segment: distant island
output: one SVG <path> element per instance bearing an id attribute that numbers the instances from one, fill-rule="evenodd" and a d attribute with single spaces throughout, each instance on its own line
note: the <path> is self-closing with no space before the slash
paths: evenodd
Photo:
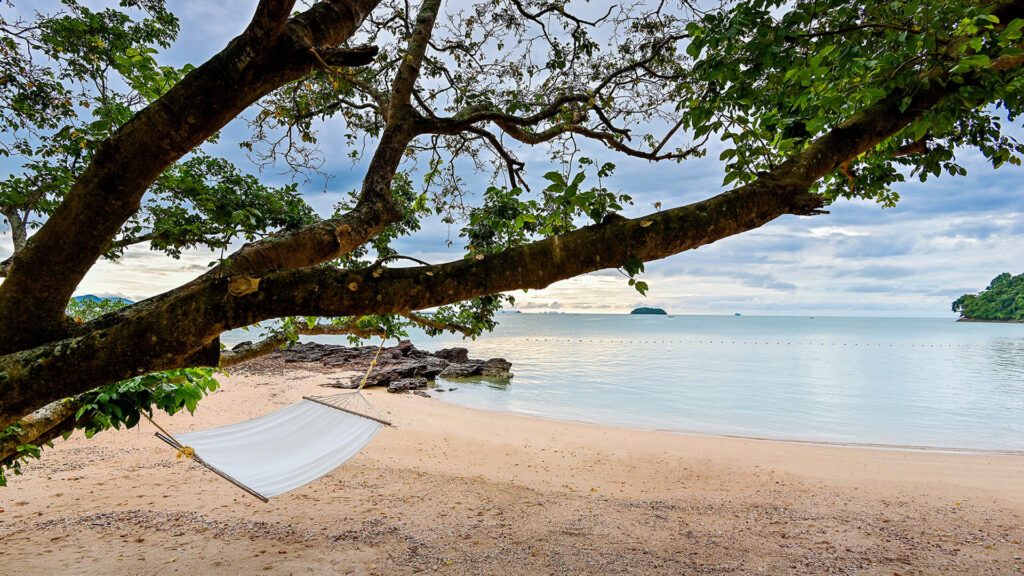
<path id="1" fill-rule="evenodd" d="M 986 289 L 977 294 L 965 294 L 955 300 L 952 304 L 952 311 L 961 313 L 959 321 L 1006 322 L 1024 322 L 1024 274 L 1013 276 L 1009 273 L 1003 273 L 994 278 Z"/>
<path id="2" fill-rule="evenodd" d="M 134 301 L 121 297 L 114 296 L 102 297 L 91 294 L 87 294 L 85 295 L 72 297 L 76 302 L 92 302 L 113 301 L 127 305 L 130 304 L 134 304 Z"/>
<path id="3" fill-rule="evenodd" d="M 667 312 L 664 310 L 659 308 L 645 307 L 640 307 L 632 310 L 630 313 L 635 315 L 638 314 L 661 315 L 667 315 Z"/>

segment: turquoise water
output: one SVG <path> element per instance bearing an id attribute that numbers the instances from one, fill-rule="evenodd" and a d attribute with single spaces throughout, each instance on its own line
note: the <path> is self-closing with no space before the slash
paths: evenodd
<path id="1" fill-rule="evenodd" d="M 585 315 L 503 314 L 497 330 L 472 342 L 453 337 L 412 337 L 424 350 L 456 345 L 468 347 L 472 357 L 505 357 L 513 363 L 514 380 L 507 386 L 485 382 L 447 383 L 458 390 L 435 395 L 449 402 L 485 409 L 638 428 L 808 441 L 1016 451 L 1024 450 L 1024 325 L 959 323 L 944 319 Z"/>

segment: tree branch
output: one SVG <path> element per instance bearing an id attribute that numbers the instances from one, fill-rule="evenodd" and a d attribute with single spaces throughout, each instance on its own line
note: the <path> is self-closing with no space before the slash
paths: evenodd
<path id="1" fill-rule="evenodd" d="M 411 312 L 400 314 L 411 321 L 423 327 L 432 328 L 438 330 L 449 332 L 457 332 L 467 336 L 473 332 L 469 327 L 451 323 L 440 322 L 430 317 Z"/>
<path id="2" fill-rule="evenodd" d="M 15 428 L 8 434 L 0 435 L 0 465 L 7 464 L 18 455 L 18 447 L 25 444 L 40 446 L 73 428 L 75 421 L 74 416 L 81 404 L 77 398 L 67 398 L 49 404 L 30 414 L 21 420 L 15 423 Z"/>
<path id="3" fill-rule="evenodd" d="M 314 53 L 325 66 L 332 67 L 355 67 L 364 66 L 372 63 L 379 52 L 379 47 L 371 45 L 364 45 L 350 48 L 324 48 L 319 50 L 315 50 Z"/>
<path id="4" fill-rule="evenodd" d="M 295 0 L 261 0 L 257 6 L 253 17 L 247 29 L 253 34 L 261 35 L 264 39 L 272 41 L 283 29 L 295 5 Z"/>
<path id="5" fill-rule="evenodd" d="M 521 174 L 521 170 L 525 167 L 524 163 L 513 156 L 495 135 L 488 131 L 481 128 L 471 127 L 466 129 L 468 132 L 479 135 L 487 141 L 496 154 L 500 156 L 506 165 L 509 179 L 509 185 L 514 188 L 518 182 L 522 185 L 524 189 L 529 190 L 529 186 Z"/>
<path id="6" fill-rule="evenodd" d="M 632 219 L 620 218 L 475 259 L 464 259 L 435 266 L 386 269 L 340 270 L 322 266 L 283 270 L 252 276 L 207 276 L 156 299 L 124 309 L 120 322 L 112 325 L 103 317 L 87 325 L 91 332 L 0 357 L 0 427 L 52 401 L 78 394 L 100 384 L 154 371 L 187 366 L 215 365 L 219 359 L 218 335 L 223 331 L 275 317 L 303 315 L 332 316 L 403 313 L 509 290 L 544 287 L 556 281 L 607 268 L 619 267 L 633 259 L 650 262 L 758 227 L 784 214 L 809 215 L 822 213 L 823 198 L 808 191 L 821 178 L 893 136 L 943 100 L 973 86 L 971 76 L 965 75 L 961 84 L 946 81 L 938 71 L 912 93 L 897 90 L 850 117 L 753 182 L 700 202 Z M 1024 66 L 1024 57 L 1015 63 L 995 61 L 992 66 Z"/>
<path id="7" fill-rule="evenodd" d="M 393 83 L 388 116 L 401 114 L 403 108 L 411 108 L 411 96 L 420 72 L 420 67 L 428 47 L 438 13 L 440 9 L 441 0 L 424 0 L 417 15 L 415 26 L 409 40 L 407 49 L 397 72 Z"/>
<path id="8" fill-rule="evenodd" d="M 308 53 L 308 46 L 336 46 L 350 37 L 379 0 L 325 0 L 290 20 L 283 31 L 273 34 L 274 42 L 266 42 L 267 24 L 278 21 L 291 7 L 290 1 L 268 0 L 261 3 L 251 26 L 216 55 L 184 77 L 165 94 L 137 114 L 99 146 L 91 162 L 50 218 L 14 257 L 0 292 L 0 352 L 7 352 L 64 336 L 67 329 L 62 311 L 75 288 L 137 208 L 144 193 L 162 171 L 216 132 L 262 96 L 312 70 L 314 63 Z"/>

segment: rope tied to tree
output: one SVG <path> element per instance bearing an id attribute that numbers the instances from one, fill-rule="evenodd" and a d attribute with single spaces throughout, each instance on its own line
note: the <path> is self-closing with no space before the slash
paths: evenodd
<path id="1" fill-rule="evenodd" d="M 368 367 L 356 391 L 361 391 L 365 386 L 372 371 L 377 364 L 380 355 L 385 345 L 386 339 L 382 337 L 382 341 Z"/>
<path id="2" fill-rule="evenodd" d="M 192 447 L 178 443 L 170 433 L 157 423 L 144 411 L 140 411 L 145 418 L 165 436 L 175 442 L 174 446 L 176 450 L 176 459 L 195 459 L 196 455 L 196 451 Z"/>

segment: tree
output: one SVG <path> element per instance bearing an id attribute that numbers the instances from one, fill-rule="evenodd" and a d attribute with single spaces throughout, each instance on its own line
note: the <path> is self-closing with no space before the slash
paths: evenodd
<path id="1" fill-rule="evenodd" d="M 1024 274 L 1013 276 L 1009 273 L 1002 273 L 993 279 L 984 291 L 977 294 L 965 294 L 955 300 L 952 304 L 952 312 L 960 312 L 962 319 L 993 321 L 1024 321 Z"/>
<path id="2" fill-rule="evenodd" d="M 189 394 L 202 394 L 205 375 L 186 371 L 230 362 L 217 341 L 222 331 L 277 317 L 294 328 L 392 332 L 408 321 L 474 334 L 493 325 L 492 316 L 510 290 L 539 288 L 589 271 L 620 267 L 641 293 L 643 264 L 753 229 L 786 214 L 818 215 L 836 198 L 870 198 L 888 206 L 899 200 L 890 186 L 908 176 L 964 175 L 955 155 L 965 147 L 977 148 L 996 165 L 1020 162 L 1021 146 L 1002 130 L 1021 111 L 1023 2 L 890 1 L 861 6 L 832 0 L 740 2 L 707 11 L 688 2 L 631 2 L 604 8 L 543 0 L 502 0 L 443 6 L 441 0 L 421 0 L 412 14 L 407 3 L 389 0 L 323 0 L 297 11 L 290 0 L 259 0 L 247 28 L 208 61 L 187 71 L 159 67 L 152 49 L 171 40 L 178 25 L 159 0 L 125 0 L 120 9 L 95 13 L 67 0 L 62 15 L 0 24 L 4 37 L 0 100 L 8 132 L 8 153 L 24 161 L 23 174 L 8 178 L 3 204 L 13 228 L 32 219 L 36 232 L 19 238 L 0 287 L 0 425 L 4 458 L 93 421 L 100 393 L 135 394 L 122 421 L 130 426 L 137 410 L 180 409 L 181 401 L 161 404 L 152 391 L 189 385 Z M 91 265 L 129 243 L 144 241 L 171 253 L 193 244 L 226 248 L 236 236 L 249 241 L 197 279 L 147 300 L 78 323 L 66 313 L 67 300 Z M 338 136 L 324 127 L 342 125 L 353 158 L 368 150 L 361 188 L 329 218 L 308 212 L 292 189 L 273 189 L 201 149 L 229 120 L 246 117 L 252 136 L 241 144 L 258 163 L 283 165 L 297 173 L 321 170 L 320 138 Z M 711 139 L 723 139 L 727 193 L 631 219 L 618 214 L 631 199 L 602 186 L 618 155 L 680 164 L 706 153 Z M 460 229 L 466 257 L 448 263 L 394 267 L 393 239 L 417 232 L 421 217 L 433 211 Z M 539 146 L 552 158 L 543 190 L 529 190 L 523 151 Z M 493 173 L 492 185 L 475 201 L 460 172 L 467 167 Z M 414 312 L 440 306 L 432 320 Z"/>

